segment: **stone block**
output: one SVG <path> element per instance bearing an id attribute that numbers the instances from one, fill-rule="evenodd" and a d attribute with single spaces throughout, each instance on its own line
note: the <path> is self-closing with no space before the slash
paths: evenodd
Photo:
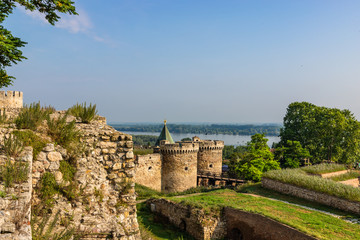
<path id="1" fill-rule="evenodd" d="M 55 150 L 54 144 L 50 143 L 48 144 L 44 147 L 43 151 L 47 152 L 51 152 Z"/>
<path id="2" fill-rule="evenodd" d="M 126 153 L 126 158 L 129 159 L 133 158 L 134 156 L 133 152 L 131 151 L 130 151 Z"/>
<path id="3" fill-rule="evenodd" d="M 37 155 L 36 159 L 39 161 L 43 161 L 47 160 L 46 155 L 46 153 L 42 151 Z"/>
<path id="4" fill-rule="evenodd" d="M 49 152 L 47 155 L 48 160 L 52 162 L 57 161 L 63 160 L 62 155 L 58 152 Z"/>

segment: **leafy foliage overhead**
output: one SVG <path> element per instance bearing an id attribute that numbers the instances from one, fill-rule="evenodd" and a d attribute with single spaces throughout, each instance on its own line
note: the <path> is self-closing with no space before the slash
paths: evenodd
<path id="1" fill-rule="evenodd" d="M 11 64 L 16 64 L 26 58 L 22 52 L 19 48 L 23 47 L 26 43 L 19 38 L 12 35 L 10 31 L 6 29 L 3 25 L 3 23 L 8 16 L 12 13 L 14 8 L 18 5 L 23 6 L 28 10 L 33 11 L 38 11 L 44 14 L 46 19 L 50 24 L 54 25 L 60 18 L 59 13 L 77 14 L 75 10 L 74 2 L 67 0 L 2 0 L 0 3 L 0 88 L 5 87 L 12 85 L 13 79 L 16 79 L 12 76 L 8 76 L 5 68 L 13 65 Z"/>
<path id="2" fill-rule="evenodd" d="M 325 160 L 329 160 L 342 163 L 349 163 L 357 160 L 359 156 L 360 123 L 355 118 L 353 114 L 348 110 L 341 110 L 333 108 L 320 107 L 307 102 L 294 102 L 289 105 L 284 120 L 283 127 L 280 132 L 281 141 L 279 146 L 286 146 L 288 140 L 293 141 L 299 141 L 302 147 L 307 149 L 312 157 L 310 159 L 312 163 L 317 163 Z"/>

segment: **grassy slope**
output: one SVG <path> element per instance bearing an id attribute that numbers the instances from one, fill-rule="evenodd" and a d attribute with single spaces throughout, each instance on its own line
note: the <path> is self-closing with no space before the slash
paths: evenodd
<path id="1" fill-rule="evenodd" d="M 210 212 L 215 211 L 221 207 L 227 206 L 250 212 L 258 213 L 293 227 L 303 232 L 320 239 L 360 239 L 360 225 L 356 224 L 352 224 L 329 215 L 295 206 L 285 203 L 264 198 L 247 195 L 230 190 L 221 190 L 208 193 L 204 193 L 196 196 L 192 196 L 177 198 L 171 197 L 170 200 L 199 207 L 206 209 Z"/>

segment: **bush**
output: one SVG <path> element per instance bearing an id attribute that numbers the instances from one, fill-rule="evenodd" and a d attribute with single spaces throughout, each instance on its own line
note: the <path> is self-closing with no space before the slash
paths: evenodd
<path id="1" fill-rule="evenodd" d="M 46 145 L 47 141 L 46 141 L 37 135 L 32 131 L 31 130 L 19 131 L 17 130 L 13 132 L 13 136 L 14 135 L 23 142 L 25 146 L 31 146 L 33 149 L 33 157 L 35 160 L 37 156 L 42 150 Z"/>
<path id="2" fill-rule="evenodd" d="M 324 164 L 319 164 L 310 166 L 302 167 L 301 170 L 307 173 L 314 174 L 319 174 L 335 172 L 339 171 L 346 170 L 346 166 L 342 164 L 334 164 L 322 163 Z"/>
<path id="3" fill-rule="evenodd" d="M 14 183 L 21 183 L 27 181 L 28 178 L 29 164 L 18 160 L 12 161 L 9 158 L 5 163 L 4 165 L 0 166 L 0 179 L 3 181 L 6 188 L 11 187 L 12 187 Z"/>
<path id="4" fill-rule="evenodd" d="M 55 177 L 52 173 L 48 172 L 47 172 L 43 174 L 43 175 L 40 182 L 40 194 L 41 200 L 42 198 L 44 202 L 47 207 L 51 207 L 52 206 L 54 201 L 55 201 L 53 197 L 59 192 L 59 187 L 55 179 Z"/>
<path id="5" fill-rule="evenodd" d="M 8 157 L 12 157 L 14 158 L 18 157 L 23 150 L 24 149 L 24 145 L 23 141 L 15 135 L 11 134 L 9 138 L 4 138 L 4 146 L 3 148 L 5 152 Z"/>
<path id="6" fill-rule="evenodd" d="M 67 113 L 76 117 L 80 119 L 82 123 L 90 123 L 95 117 L 97 115 L 96 104 L 92 105 L 91 102 L 89 106 L 87 106 L 86 102 L 82 104 L 77 104 L 68 109 Z"/>
<path id="7" fill-rule="evenodd" d="M 315 191 L 320 192 L 334 196 L 354 201 L 360 201 L 360 189 L 347 185 L 342 184 L 329 179 L 322 178 L 315 176 L 308 175 L 300 169 L 284 169 L 280 170 L 275 170 L 264 173 L 263 177 L 275 180 L 293 185 L 307 189 Z"/>
<path id="8" fill-rule="evenodd" d="M 21 111 L 18 116 L 15 120 L 16 127 L 19 129 L 30 129 L 35 131 L 42 123 L 54 110 L 52 107 L 42 107 L 41 108 L 40 103 L 33 103 L 28 106 L 26 105 Z"/>

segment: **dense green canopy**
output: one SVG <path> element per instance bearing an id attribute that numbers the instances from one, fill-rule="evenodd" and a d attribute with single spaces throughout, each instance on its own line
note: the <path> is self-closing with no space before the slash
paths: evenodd
<path id="1" fill-rule="evenodd" d="M 279 146 L 286 146 L 288 140 L 293 141 L 299 141 L 302 147 L 306 148 L 311 155 L 310 159 L 312 163 L 317 163 L 323 160 L 329 160 L 337 162 L 346 163 L 353 162 L 359 159 L 360 124 L 349 110 L 341 110 L 333 108 L 320 107 L 307 102 L 294 102 L 289 105 L 284 120 L 283 127 L 280 132 L 281 141 Z"/>

